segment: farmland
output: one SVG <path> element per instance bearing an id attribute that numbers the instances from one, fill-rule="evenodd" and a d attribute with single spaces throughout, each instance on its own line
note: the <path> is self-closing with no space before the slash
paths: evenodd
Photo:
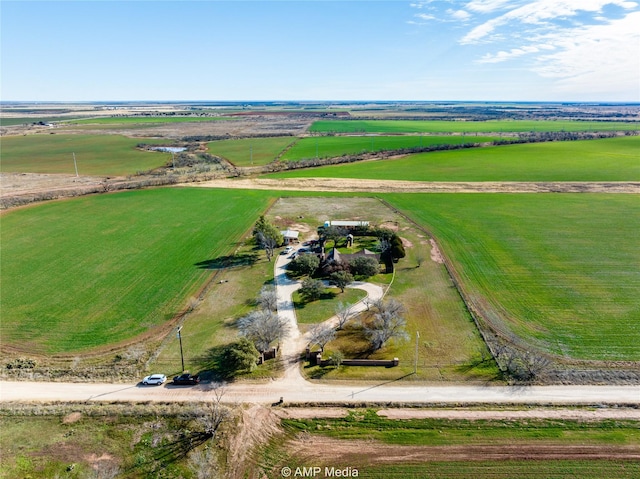
<path id="1" fill-rule="evenodd" d="M 69 120 L 64 123 L 83 124 L 114 125 L 149 124 L 170 123 L 212 122 L 213 121 L 232 121 L 234 118 L 225 117 L 203 116 L 192 115 L 190 116 L 172 115 L 156 116 L 147 115 L 137 116 L 122 116 L 102 117 L 78 119 Z"/>
<path id="2" fill-rule="evenodd" d="M 262 165 L 267 164 L 274 160 L 286 147 L 296 140 L 292 137 L 275 137 L 271 138 L 238 139 L 232 140 L 221 140 L 210 142 L 207 145 L 209 152 L 224 158 L 238 166 L 245 166 Z"/>
<path id="3" fill-rule="evenodd" d="M 497 137 L 475 136 L 452 136 L 346 136 L 303 138 L 298 141 L 287 151 L 283 154 L 281 159 L 287 161 L 294 161 L 302 159 L 319 157 L 320 158 L 331 157 L 377 151 L 427 147 L 437 145 L 458 145 L 468 143 L 477 143 L 490 142 L 498 139 Z"/>
<path id="4" fill-rule="evenodd" d="M 378 416 L 374 410 L 351 410 L 345 418 L 301 419 L 283 419 L 284 432 L 272 440 L 263 450 L 263 467 L 269 472 L 278 472 L 285 466 L 293 469 L 310 465 L 339 469 L 356 469 L 361 477 L 384 478 L 391 477 L 476 478 L 548 477 L 561 478 L 633 478 L 640 472 L 640 468 L 634 458 L 640 445 L 636 423 L 632 421 L 604 421 L 588 423 L 566 420 L 557 421 L 541 420 L 465 420 L 413 419 L 393 420 Z"/>
<path id="5" fill-rule="evenodd" d="M 640 125 L 636 122 L 622 122 L 608 121 L 604 122 L 590 121 L 550 120 L 503 120 L 481 121 L 448 121 L 390 120 L 323 120 L 314 122 L 310 128 L 311 132 L 324 133 L 332 132 L 341 133 L 470 133 L 526 132 L 535 131 L 550 131 L 554 132 L 565 131 L 640 131 Z"/>
<path id="6" fill-rule="evenodd" d="M 268 176 L 275 178 L 321 177 L 431 181 L 640 181 L 640 136 L 608 139 L 511 145 L 463 150 L 423 153 L 397 159 L 321 167 L 308 170 L 299 170 L 277 173 Z"/>
<path id="7" fill-rule="evenodd" d="M 114 135 L 57 135 L 38 135 L 2 137 L 2 171 L 7 172 L 36 173 L 62 173 L 71 174 L 75 173 L 73 156 L 75 152 L 78 168 L 78 173 L 84 175 L 127 175 L 161 166 L 170 159 L 170 155 L 165 153 L 136 150 L 136 144 L 143 143 L 169 145 L 171 140 L 153 139 L 137 139 Z"/>
<path id="8" fill-rule="evenodd" d="M 562 356 L 581 359 L 622 360 L 640 360 L 640 337 L 638 328 L 640 276 L 637 266 L 640 262 L 637 240 L 640 214 L 640 203 L 636 195 L 541 195 L 419 194 L 409 195 L 391 194 L 384 198 L 432 232 L 456 267 L 466 289 L 475 303 L 486 308 L 496 329 L 514 332 L 527 343 Z"/>
<path id="9" fill-rule="evenodd" d="M 197 264 L 234 252 L 237 242 L 267 205 L 271 194 L 258 192 L 232 192 L 190 189 L 158 189 L 82 198 L 72 201 L 45 204 L 3 215 L 2 267 L 3 343 L 41 354 L 78 352 L 120 342 L 161 327 L 186 305 L 187 300 L 211 273 Z"/>

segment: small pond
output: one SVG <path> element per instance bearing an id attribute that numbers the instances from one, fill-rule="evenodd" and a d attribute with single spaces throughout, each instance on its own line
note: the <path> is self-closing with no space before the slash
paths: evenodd
<path id="1" fill-rule="evenodd" d="M 149 148 L 155 151 L 169 152 L 173 153 L 177 153 L 185 151 L 188 148 L 184 147 L 178 147 L 162 146 L 161 146 Z"/>

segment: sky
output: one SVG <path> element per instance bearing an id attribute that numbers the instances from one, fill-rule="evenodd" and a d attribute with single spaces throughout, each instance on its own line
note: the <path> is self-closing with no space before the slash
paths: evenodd
<path id="1" fill-rule="evenodd" d="M 362 1 L 302 0 L 220 1 L 200 0 L 56 1 L 0 0 L 0 101 L 521 101 L 640 102 L 640 1 L 614 0 L 421 0 Z"/>

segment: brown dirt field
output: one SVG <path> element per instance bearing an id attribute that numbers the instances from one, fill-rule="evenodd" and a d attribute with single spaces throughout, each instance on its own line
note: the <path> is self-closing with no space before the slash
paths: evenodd
<path id="1" fill-rule="evenodd" d="M 245 472 L 252 470 L 251 458 L 250 454 L 256 447 L 265 444 L 273 434 L 282 432 L 279 426 L 279 418 L 271 409 L 256 405 L 247 409 L 242 411 L 237 427 L 230 439 L 229 450 L 227 460 L 227 477 L 245 477 Z"/>
<path id="2" fill-rule="evenodd" d="M 463 420 L 504 420 L 527 419 L 550 419 L 596 421 L 608 419 L 633 420 L 640 420 L 640 409 L 634 408 L 608 408 L 594 409 L 578 408 L 574 409 L 556 408 L 541 408 L 510 410 L 504 409 L 493 410 L 451 409 L 392 408 L 379 410 L 377 415 L 390 419 L 440 419 Z M 285 419 L 342 418 L 348 415 L 349 409 L 336 407 L 332 408 L 298 408 L 292 407 L 279 410 L 275 412 L 279 417 Z"/>
<path id="3" fill-rule="evenodd" d="M 295 452 L 296 456 L 311 460 L 327 460 L 327 451 L 331 451 L 331 460 L 337 463 L 350 464 L 361 463 L 365 459 L 370 464 L 422 463 L 433 461 L 479 461 L 502 460 L 592 460 L 597 459 L 640 460 L 640 447 L 636 446 L 573 445 L 553 444 L 514 444 L 484 445 L 413 446 L 385 444 L 374 441 L 358 440 L 343 440 L 317 436 L 302 435 L 288 443 L 288 449 Z"/>
<path id="4" fill-rule="evenodd" d="M 443 264 L 444 262 L 444 258 L 438 247 L 438 246 L 434 239 L 430 239 L 429 241 L 431 245 L 431 251 L 430 256 L 432 261 L 436 263 Z"/>
<path id="5" fill-rule="evenodd" d="M 220 179 L 189 185 L 197 187 L 280 190 L 291 191 L 367 192 L 374 193 L 399 192 L 413 193 L 428 192 L 453 193 L 549 193 L 553 192 L 576 193 L 580 192 L 603 193 L 640 193 L 640 182 L 423 182 L 388 180 L 345 179 L 333 178 L 303 178 L 281 179 L 247 178 L 245 179 Z"/>
<path id="6" fill-rule="evenodd" d="M 20 195 L 32 194 L 55 191 L 92 186 L 99 186 L 105 178 L 92 176 L 80 176 L 61 174 L 10 173 L 0 173 L 0 197 L 6 197 Z"/>
<path id="7" fill-rule="evenodd" d="M 79 412 L 73 412 L 64 417 L 62 421 L 63 424 L 71 424 L 77 422 L 81 419 L 82 419 L 82 414 Z"/>

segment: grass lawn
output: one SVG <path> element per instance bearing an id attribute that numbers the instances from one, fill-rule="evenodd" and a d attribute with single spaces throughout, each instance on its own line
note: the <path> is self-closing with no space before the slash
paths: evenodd
<path id="1" fill-rule="evenodd" d="M 143 143 L 168 145 L 172 142 L 166 139 L 132 138 L 116 135 L 72 135 L 57 134 L 53 135 L 37 135 L 2 137 L 2 171 L 6 172 L 75 174 L 73 155 L 75 153 L 79 175 L 127 175 L 159 167 L 167 163 L 172 156 L 167 153 L 136 150 L 136 144 Z"/>
<path id="2" fill-rule="evenodd" d="M 211 154 L 221 156 L 237 166 L 243 167 L 265 165 L 275 160 L 278 155 L 288 146 L 296 141 L 295 137 L 287 137 L 259 138 L 224 140 L 212 141 L 207 144 L 208 149 Z"/>
<path id="3" fill-rule="evenodd" d="M 2 319 L 1 330 L 3 343 L 36 353 L 48 354 L 78 352 L 119 342 L 155 330 L 186 306 L 188 299 L 212 272 L 210 268 L 222 257 L 231 253 L 238 247 L 238 242 L 268 205 L 273 193 L 254 191 L 224 191 L 190 188 L 172 188 L 128 192 L 80 198 L 75 200 L 48 203 L 7 213 L 2 216 L 2 291 Z"/>
<path id="4" fill-rule="evenodd" d="M 338 288 L 327 288 L 322 298 L 318 300 L 307 302 L 301 297 L 297 290 L 293 295 L 293 300 L 297 318 L 298 324 L 305 325 L 320 323 L 326 321 L 334 315 L 339 303 L 352 305 L 366 297 L 366 293 L 362 290 L 347 288 L 342 294 Z"/>
<path id="5" fill-rule="evenodd" d="M 640 330 L 637 326 L 640 318 L 640 251 L 637 240 L 640 227 L 640 201 L 637 195 L 577 194 L 551 195 L 519 194 L 412 194 L 384 195 L 388 201 L 432 232 L 438 240 L 447 257 L 453 261 L 469 296 L 477 306 L 485 309 L 495 327 L 516 333 L 527 342 L 556 354 L 578 359 L 624 360 L 640 361 Z"/>
<path id="6" fill-rule="evenodd" d="M 363 162 L 276 173 L 268 176 L 274 178 L 319 177 L 380 179 L 427 181 L 640 181 L 640 136 L 608 139 L 511 145 L 415 154 L 399 159 Z"/>
<path id="7" fill-rule="evenodd" d="M 640 131 L 640 122 L 610 122 L 555 120 L 500 120 L 478 121 L 444 121 L 438 120 L 432 121 L 410 120 L 321 120 L 313 123 L 309 130 L 313 132 L 368 133 L 424 133 L 475 132 L 488 133 L 511 132 L 550 131 L 608 131 L 612 130 L 625 131 Z"/>
<path id="8" fill-rule="evenodd" d="M 457 145 L 467 143 L 477 143 L 488 142 L 499 139 L 496 137 L 452 135 L 448 136 L 330 136 L 301 139 L 282 155 L 283 160 L 293 161 L 318 157 L 320 158 L 333 157 L 385 150 L 393 150 L 407 148 L 416 148 L 434 145 Z"/>

